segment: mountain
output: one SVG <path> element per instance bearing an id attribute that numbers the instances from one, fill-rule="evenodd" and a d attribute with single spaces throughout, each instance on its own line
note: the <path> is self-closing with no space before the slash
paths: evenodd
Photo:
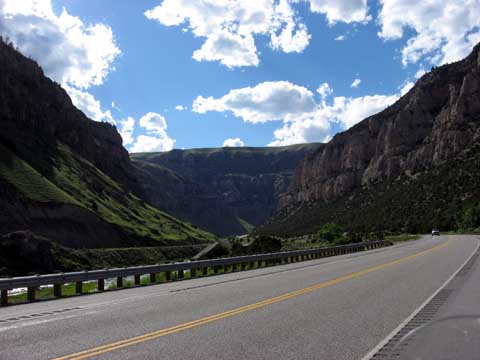
<path id="1" fill-rule="evenodd" d="M 141 200 L 142 187 L 135 175 L 135 169 L 115 127 L 109 124 L 92 121 L 73 105 L 67 93 L 56 83 L 47 78 L 37 63 L 25 57 L 10 46 L 0 40 L 0 122 L 2 130 L 0 134 L 0 236 L 19 231 L 27 230 L 34 234 L 65 248 L 84 249 L 182 245 L 186 246 L 212 241 L 214 236 L 178 220 Z M 0 253 L 4 243 L 0 240 Z"/>
<path id="2" fill-rule="evenodd" d="M 142 185 L 142 190 L 148 202 L 178 217 L 218 235 L 244 234 L 270 217 L 276 212 L 280 194 L 287 190 L 297 164 L 307 155 L 318 148 L 320 144 L 313 143 L 281 147 L 247 147 L 235 148 L 231 147 L 182 150 L 175 150 L 159 153 L 132 154 L 133 163 L 137 170 L 137 177 Z"/>
<path id="3" fill-rule="evenodd" d="M 394 104 L 383 111 L 364 120 L 348 130 L 338 134 L 329 142 L 301 161 L 295 172 L 294 180 L 286 193 L 281 196 L 279 214 L 258 231 L 285 234 L 314 232 L 321 224 L 333 221 L 344 225 L 351 230 L 366 232 L 380 230 L 405 231 L 428 231 L 431 227 L 452 228 L 459 213 L 464 207 L 480 202 L 480 158 L 479 153 L 480 131 L 480 45 L 477 45 L 469 56 L 461 61 L 436 68 L 421 77 L 413 88 Z"/>

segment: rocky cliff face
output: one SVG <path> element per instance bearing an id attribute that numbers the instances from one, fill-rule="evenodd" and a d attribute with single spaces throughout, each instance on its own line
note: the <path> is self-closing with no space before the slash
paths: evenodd
<path id="1" fill-rule="evenodd" d="M 122 146 L 122 139 L 113 125 L 92 121 L 73 105 L 70 98 L 60 85 L 47 78 L 36 62 L 25 57 L 11 47 L 0 41 L 0 109 L 2 130 L 0 134 L 0 139 L 16 150 L 27 160 L 32 160 L 39 155 L 34 149 L 52 147 L 59 141 L 67 145 L 76 153 L 89 161 L 101 170 L 126 187 L 138 192 L 140 188 L 134 176 L 128 153 Z"/>
<path id="2" fill-rule="evenodd" d="M 261 223 L 274 214 L 277 209 L 279 195 L 287 190 L 296 166 L 303 157 L 318 148 L 321 144 L 308 144 L 287 147 L 271 148 L 230 148 L 175 150 L 166 153 L 146 154 L 133 154 L 132 157 L 137 168 L 147 201 L 167 211 L 200 227 L 220 235 L 242 234 Z"/>
<path id="3" fill-rule="evenodd" d="M 480 46 L 477 45 L 471 54 L 464 60 L 437 68 L 424 75 L 411 90 L 393 105 L 381 112 L 364 120 L 350 129 L 335 136 L 330 142 L 302 161 L 296 171 L 294 179 L 288 192 L 281 197 L 281 208 L 296 207 L 309 203 L 333 201 L 359 188 L 368 188 L 389 179 L 394 179 L 404 175 L 411 177 L 451 160 L 480 140 Z"/>
<path id="4" fill-rule="evenodd" d="M 57 270 L 81 269 L 87 267 L 155 263 L 167 257 L 191 255 L 198 251 L 194 246 L 208 243 L 214 239 L 213 235 L 191 226 L 151 206 L 133 194 L 142 195 L 136 172 L 114 126 L 89 120 L 80 110 L 75 108 L 66 92 L 57 84 L 45 77 L 39 65 L 22 55 L 13 48 L 0 40 L 0 255 L 0 275 L 36 271 L 51 271 L 51 267 L 32 263 L 26 258 L 41 245 L 56 259 Z M 99 254 L 115 253 L 118 248 L 135 248 L 129 262 L 121 262 L 129 255 L 108 257 L 110 262 L 93 262 L 88 264 L 90 256 L 87 250 L 102 249 Z M 15 270 L 11 265 L 17 261 L 26 265 Z M 20 238 L 11 234 L 31 234 L 14 243 Z M 143 246 L 149 248 L 141 252 Z"/>
<path id="5" fill-rule="evenodd" d="M 281 196 L 279 212 L 257 231 L 263 233 L 290 235 L 316 232 L 323 223 L 332 222 L 340 224 L 350 231 L 365 233 L 377 231 L 425 232 L 434 227 L 445 229 L 455 228 L 458 218 L 467 208 L 480 203 L 480 47 L 478 44 L 469 56 L 461 61 L 436 68 L 421 78 L 413 88 L 393 105 L 381 112 L 364 120 L 345 132 L 338 134 L 329 142 L 300 162 L 289 190 Z"/>

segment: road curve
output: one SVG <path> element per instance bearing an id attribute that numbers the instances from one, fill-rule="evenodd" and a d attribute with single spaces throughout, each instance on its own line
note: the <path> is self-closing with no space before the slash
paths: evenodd
<path id="1" fill-rule="evenodd" d="M 237 359 L 360 359 L 384 339 L 446 281 L 472 254 L 478 246 L 479 238 L 475 236 L 455 236 L 451 235 L 418 240 L 372 251 L 198 279 L 85 296 L 0 308 L 0 359 Z"/>

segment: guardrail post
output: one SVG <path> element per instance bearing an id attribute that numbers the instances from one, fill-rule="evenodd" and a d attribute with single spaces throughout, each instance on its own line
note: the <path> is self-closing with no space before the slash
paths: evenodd
<path id="1" fill-rule="evenodd" d="M 0 301 L 0 306 L 7 306 L 8 304 L 8 291 L 7 289 L 3 289 L 1 290 Z"/>
<path id="2" fill-rule="evenodd" d="M 122 288 L 123 286 L 123 277 L 119 276 L 118 278 L 117 276 L 117 280 L 116 282 L 117 288 Z"/>
<path id="3" fill-rule="evenodd" d="M 34 301 L 35 299 L 36 292 L 36 288 L 34 287 L 28 287 L 27 290 L 27 297 L 28 301 Z"/>
<path id="4" fill-rule="evenodd" d="M 156 283 L 156 273 L 150 273 L 150 283 Z"/>
<path id="5" fill-rule="evenodd" d="M 54 296 L 57 297 L 61 297 L 62 295 L 62 284 L 54 284 Z"/>
<path id="6" fill-rule="evenodd" d="M 165 278 L 167 282 L 171 281 L 172 279 L 172 272 L 170 271 L 166 271 L 165 274 Z"/>
<path id="7" fill-rule="evenodd" d="M 191 278 L 195 278 L 196 276 L 196 268 L 191 268 L 190 271 L 190 276 Z"/>
<path id="8" fill-rule="evenodd" d="M 218 274 L 219 270 L 219 266 L 213 266 L 213 268 L 214 274 Z"/>
<path id="9" fill-rule="evenodd" d="M 248 264 L 244 263 L 241 263 L 241 271 L 245 271 L 246 269 L 246 265 Z"/>
<path id="10" fill-rule="evenodd" d="M 105 285 L 105 280 L 103 279 L 98 279 L 97 282 L 97 291 L 101 292 L 104 291 Z"/>
<path id="11" fill-rule="evenodd" d="M 137 286 L 141 285 L 141 275 L 134 275 L 134 284 Z"/>
<path id="12" fill-rule="evenodd" d="M 184 277 L 184 271 L 185 270 L 181 269 L 180 270 L 179 269 L 177 273 L 178 275 L 178 279 L 183 279 Z"/>
<path id="13" fill-rule="evenodd" d="M 203 267 L 202 270 L 202 276 L 207 276 L 208 274 L 208 267 Z"/>
<path id="14" fill-rule="evenodd" d="M 75 290 L 76 294 L 82 294 L 83 292 L 83 282 L 81 281 L 77 281 L 76 283 Z"/>

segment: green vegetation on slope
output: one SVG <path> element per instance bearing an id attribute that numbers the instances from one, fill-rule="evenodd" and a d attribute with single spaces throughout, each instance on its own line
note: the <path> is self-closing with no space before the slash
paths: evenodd
<path id="1" fill-rule="evenodd" d="M 0 144 L 0 177 L 18 189 L 25 197 L 38 202 L 56 202 L 81 206 L 81 204 L 42 175 L 36 170 L 20 158 L 15 155 L 7 148 Z"/>
<path id="2" fill-rule="evenodd" d="M 456 221 L 458 230 L 465 231 L 469 231 L 480 232 L 480 203 L 475 204 L 471 204 L 467 206 L 461 211 L 458 213 Z"/>
<path id="3" fill-rule="evenodd" d="M 120 227 L 128 237 L 142 239 L 153 245 L 170 245 L 172 240 L 180 244 L 189 244 L 193 242 L 207 242 L 213 240 L 214 236 L 179 220 L 147 204 L 121 186 L 89 162 L 71 152 L 67 146 L 58 143 L 56 150 L 46 149 L 43 153 L 44 157 L 40 158 L 38 167 L 44 171 L 45 176 L 35 169 L 4 146 L 0 144 L 0 178 L 5 180 L 16 188 L 23 196 L 27 200 L 37 203 L 57 203 L 74 205 L 87 209 L 108 223 Z"/>
<path id="4" fill-rule="evenodd" d="M 240 218 L 238 218 L 238 220 L 245 230 L 246 233 L 248 233 L 254 230 L 254 226 L 246 221 Z"/>
<path id="5" fill-rule="evenodd" d="M 150 238 L 165 244 L 170 240 L 186 240 L 190 241 L 195 239 L 208 241 L 215 239 L 212 235 L 180 221 L 169 215 L 145 203 L 133 194 L 125 192 L 118 184 L 87 161 L 76 156 L 65 145 L 58 145 L 59 154 L 55 159 L 54 182 L 68 193 L 74 195 L 81 204 L 108 222 L 120 226 L 128 232 L 144 238 Z"/>
<path id="6" fill-rule="evenodd" d="M 397 179 L 358 189 L 344 197 L 331 202 L 321 202 L 308 204 L 296 209 L 284 209 L 279 216 L 257 230 L 260 233 L 273 234 L 286 236 L 316 233 L 324 223 L 335 222 L 345 227 L 347 231 L 364 235 L 373 232 L 388 231 L 394 233 L 429 233 L 435 226 L 442 231 L 458 229 L 467 218 L 471 218 L 466 209 L 477 206 L 480 198 L 480 144 L 477 144 L 456 159 L 446 162 L 412 177 L 405 175 Z"/>

